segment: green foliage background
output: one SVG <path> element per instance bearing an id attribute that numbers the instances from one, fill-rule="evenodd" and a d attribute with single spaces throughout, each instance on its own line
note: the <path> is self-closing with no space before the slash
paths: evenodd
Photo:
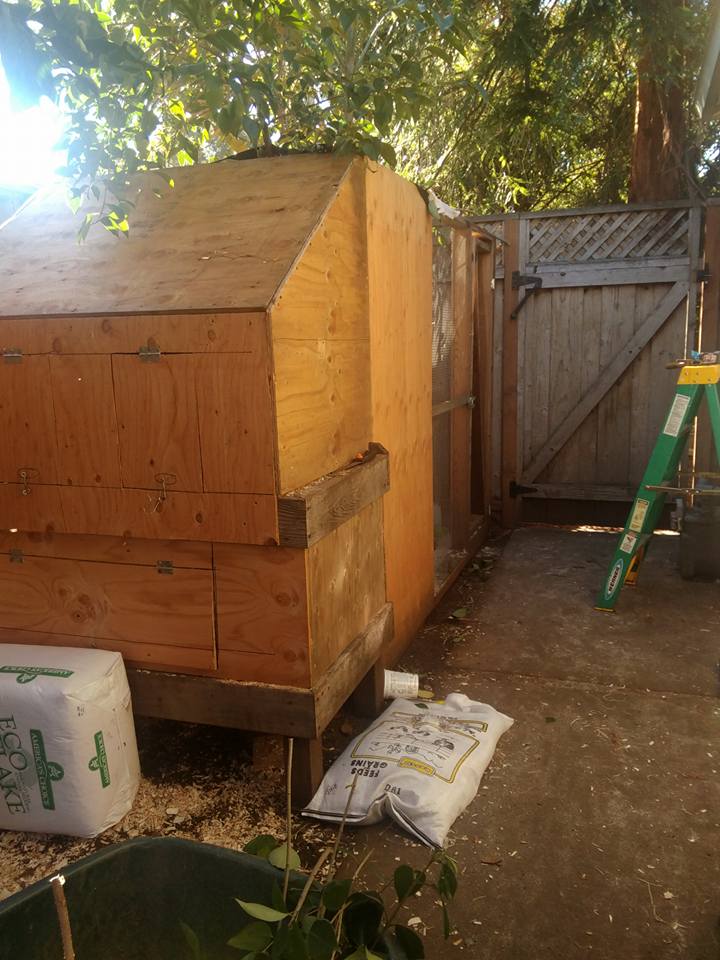
<path id="1" fill-rule="evenodd" d="M 391 165 L 465 209 L 478 212 L 608 202 L 626 198 L 633 126 L 636 72 L 640 52 L 651 48 L 659 84 L 680 83 L 692 119 L 691 97 L 705 36 L 707 0 L 427 0 L 0 0 L 0 55 L 17 105 L 28 105 L 44 94 L 59 102 L 68 115 L 67 166 L 77 204 L 85 197 L 96 204 L 86 226 L 98 218 L 110 229 L 125 232 L 133 197 L 127 186 L 134 172 L 214 159 L 252 148 L 265 153 L 280 149 L 357 150 Z M 717 182 L 718 129 L 690 120 L 685 159 L 688 189 L 714 190 Z"/>

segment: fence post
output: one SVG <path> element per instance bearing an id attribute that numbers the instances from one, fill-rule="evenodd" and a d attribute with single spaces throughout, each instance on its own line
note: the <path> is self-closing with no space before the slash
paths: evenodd
<path id="1" fill-rule="evenodd" d="M 504 248 L 502 368 L 502 429 L 501 452 L 501 484 L 502 522 L 504 527 L 512 528 L 518 524 L 520 500 L 510 495 L 510 486 L 513 481 L 519 482 L 518 466 L 518 321 L 511 316 L 519 300 L 519 290 L 512 287 L 512 273 L 519 270 L 520 256 L 519 244 L 520 234 L 520 222 L 517 216 L 509 216 L 504 223 L 504 239 L 506 244 Z"/>
<path id="2" fill-rule="evenodd" d="M 706 207 L 704 249 L 705 268 L 709 274 L 709 279 L 703 284 L 700 327 L 700 349 L 707 351 L 720 350 L 720 200 L 709 200 Z M 714 461 L 714 451 L 708 418 L 702 414 L 698 421 L 696 444 L 696 469 L 702 471 L 711 471 L 718 468 Z"/>

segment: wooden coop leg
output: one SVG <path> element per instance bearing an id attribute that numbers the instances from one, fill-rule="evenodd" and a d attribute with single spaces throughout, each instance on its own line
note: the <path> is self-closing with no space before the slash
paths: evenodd
<path id="1" fill-rule="evenodd" d="M 297 807 L 306 805 L 312 798 L 319 786 L 323 776 L 323 762 L 322 739 L 295 738 L 293 750 L 292 784 L 293 806 Z"/>
<path id="2" fill-rule="evenodd" d="M 381 660 L 377 660 L 360 682 L 350 699 L 351 711 L 359 716 L 375 718 L 382 711 L 384 703 L 384 668 Z"/>

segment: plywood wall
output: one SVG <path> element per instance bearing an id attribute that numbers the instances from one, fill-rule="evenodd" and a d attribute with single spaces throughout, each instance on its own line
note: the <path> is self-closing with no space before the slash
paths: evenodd
<path id="1" fill-rule="evenodd" d="M 433 545 L 431 346 L 432 289 L 432 249 L 431 220 L 418 188 L 384 168 L 369 164 L 366 168 L 371 381 L 372 401 L 372 438 L 387 447 L 390 457 L 390 490 L 384 498 L 384 528 L 388 598 L 394 604 L 395 640 L 386 654 L 386 661 L 391 663 L 410 642 L 432 606 L 434 592 Z"/>
<path id="2" fill-rule="evenodd" d="M 357 160 L 350 168 L 324 218 L 271 307 L 270 314 L 274 364 L 280 493 L 287 492 L 341 467 L 372 440 L 370 425 L 368 300 L 363 165 Z"/>

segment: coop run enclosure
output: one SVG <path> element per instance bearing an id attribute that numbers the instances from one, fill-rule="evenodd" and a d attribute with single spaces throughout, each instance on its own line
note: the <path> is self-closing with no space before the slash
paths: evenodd
<path id="1" fill-rule="evenodd" d="M 142 178 L 129 239 L 116 239 L 99 228 L 78 246 L 77 224 L 60 192 L 37 195 L 0 229 L 0 551 L 0 640 L 119 649 L 129 666 L 137 711 L 314 738 L 362 679 L 371 699 L 378 699 L 378 658 L 393 659 L 419 627 L 433 601 L 432 334 L 432 220 L 416 186 L 361 158 L 301 155 L 189 167 L 173 171 L 174 189 L 158 176 Z"/>

